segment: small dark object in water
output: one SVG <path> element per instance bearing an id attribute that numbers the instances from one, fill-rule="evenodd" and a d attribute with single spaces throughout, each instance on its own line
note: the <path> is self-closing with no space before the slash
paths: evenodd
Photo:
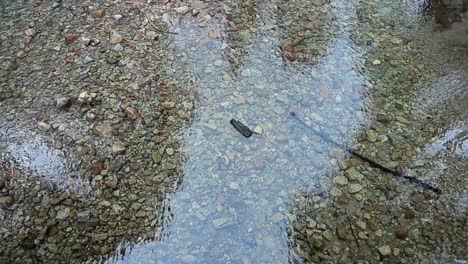
<path id="1" fill-rule="evenodd" d="M 398 177 L 403 178 L 424 188 L 432 191 L 439 194 L 443 192 L 440 189 L 432 186 L 426 182 L 413 177 L 407 175 L 405 170 L 397 171 L 388 168 L 368 158 L 363 156 L 352 149 L 336 142 L 327 135 L 320 131 L 318 131 L 306 124 L 305 122 L 298 118 L 294 112 L 291 112 L 290 115 L 298 122 L 303 126 L 317 135 L 327 142 L 336 146 L 365 161 L 369 163 L 374 167 L 378 168 L 383 171 L 391 174 Z"/>
<path id="2" fill-rule="evenodd" d="M 230 122 L 234 127 L 234 128 L 247 138 L 251 136 L 253 132 L 246 126 L 239 121 L 234 119 L 231 119 Z"/>

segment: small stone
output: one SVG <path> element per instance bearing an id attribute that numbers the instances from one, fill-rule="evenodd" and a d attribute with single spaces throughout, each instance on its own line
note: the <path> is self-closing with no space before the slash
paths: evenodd
<path id="1" fill-rule="evenodd" d="M 167 148 L 166 151 L 167 154 L 171 156 L 174 154 L 174 149 L 170 148 Z"/>
<path id="2" fill-rule="evenodd" d="M 336 187 L 333 187 L 330 191 L 330 195 L 334 197 L 338 197 L 341 196 L 342 193 L 341 190 Z"/>
<path id="3" fill-rule="evenodd" d="M 44 131 L 50 130 L 51 129 L 51 125 L 47 123 L 40 121 L 38 123 L 39 130 L 40 129 Z"/>
<path id="4" fill-rule="evenodd" d="M 90 45 L 92 40 L 90 38 L 86 37 L 82 37 L 81 40 L 82 45 L 86 47 L 86 46 Z"/>
<path id="5" fill-rule="evenodd" d="M 239 185 L 238 184 L 234 182 L 230 182 L 228 185 L 230 189 L 234 190 L 238 190 L 239 189 Z"/>
<path id="6" fill-rule="evenodd" d="M 140 1 L 134 1 L 132 5 L 132 6 L 134 9 L 138 9 L 140 10 L 144 8 L 144 3 Z"/>
<path id="7" fill-rule="evenodd" d="M 99 10 L 94 10 L 91 14 L 92 18 L 96 19 L 100 19 L 104 17 L 105 15 L 105 10 L 101 9 L 97 9 Z"/>
<path id="8" fill-rule="evenodd" d="M 113 18 L 118 21 L 122 19 L 124 17 L 122 15 L 118 14 L 114 15 L 113 14 Z"/>
<path id="9" fill-rule="evenodd" d="M 14 201 L 13 197 L 9 196 L 4 196 L 6 197 L 0 197 L 0 208 L 6 208 L 12 205 Z"/>
<path id="10" fill-rule="evenodd" d="M 68 218 L 70 213 L 70 209 L 67 207 L 66 207 L 62 209 L 57 212 L 57 214 L 55 218 L 58 220 L 64 220 Z"/>
<path id="11" fill-rule="evenodd" d="M 119 53 L 114 51 L 114 52 L 109 53 L 109 54 L 106 58 L 107 63 L 112 64 L 116 64 L 120 59 L 120 55 Z"/>
<path id="12" fill-rule="evenodd" d="M 83 63 L 88 64 L 94 61 L 94 59 L 88 56 L 85 56 L 84 60 L 83 58 Z"/>
<path id="13" fill-rule="evenodd" d="M 108 188 L 115 189 L 117 186 L 117 181 L 115 180 L 109 180 L 105 182 L 105 184 Z"/>
<path id="14" fill-rule="evenodd" d="M 385 245 L 378 248 L 379 253 L 383 256 L 388 256 L 391 252 L 391 247 L 387 245 Z"/>
<path id="15" fill-rule="evenodd" d="M 37 35 L 37 31 L 33 28 L 29 28 L 25 30 L 25 34 L 30 37 L 33 38 Z"/>
<path id="16" fill-rule="evenodd" d="M 65 37 L 65 44 L 70 45 L 74 43 L 79 37 L 78 35 L 74 34 L 70 35 L 69 35 Z"/>
<path id="17" fill-rule="evenodd" d="M 348 184 L 348 179 L 346 177 L 342 176 L 339 176 L 335 178 L 335 182 L 336 184 L 344 186 Z"/>
<path id="18" fill-rule="evenodd" d="M 122 34 L 121 36 L 117 31 L 112 31 L 110 38 L 110 44 L 115 45 L 121 43 L 123 40 Z"/>
<path id="19" fill-rule="evenodd" d="M 373 61 L 372 64 L 375 65 L 380 65 L 381 63 L 381 61 L 377 59 Z"/>
<path id="20" fill-rule="evenodd" d="M 407 209 L 406 211 L 405 209 L 404 218 L 410 220 L 415 218 L 415 212 L 413 210 Z"/>
<path id="21" fill-rule="evenodd" d="M 164 102 L 161 104 L 164 109 L 169 109 L 174 108 L 175 104 L 176 103 L 167 101 L 165 102 Z"/>
<path id="22" fill-rule="evenodd" d="M 399 45 L 403 43 L 402 39 L 395 37 L 390 40 L 392 44 L 397 45 Z"/>
<path id="23" fill-rule="evenodd" d="M 367 140 L 370 142 L 376 142 L 377 138 L 377 134 L 374 132 L 376 131 L 370 130 L 368 131 L 367 132 Z"/>
<path id="24" fill-rule="evenodd" d="M 263 135 L 263 128 L 259 126 L 256 126 L 253 131 L 253 133 L 261 135 L 262 133 Z"/>
<path id="25" fill-rule="evenodd" d="M 103 169 L 104 169 L 103 163 L 99 161 L 96 160 L 92 162 L 91 167 L 92 170 L 95 175 L 96 175 L 100 174 Z"/>
<path id="26" fill-rule="evenodd" d="M 354 181 L 358 181 L 363 179 L 365 177 L 355 169 L 353 168 L 351 168 L 345 171 L 345 176 L 349 179 L 347 180 Z"/>
<path id="27" fill-rule="evenodd" d="M 395 234 L 397 238 L 403 240 L 407 238 L 408 236 L 408 231 L 403 229 L 398 229 L 400 230 L 397 230 L 396 229 Z"/>
<path id="28" fill-rule="evenodd" d="M 138 119 L 140 115 L 138 110 L 136 108 L 130 107 L 126 107 L 125 110 L 126 115 L 131 119 L 134 120 Z"/>
<path id="29" fill-rule="evenodd" d="M 78 102 L 83 103 L 90 103 L 92 101 L 92 97 L 91 96 L 88 92 L 84 91 L 85 92 L 80 93 L 78 97 Z"/>
<path id="30" fill-rule="evenodd" d="M 157 144 L 161 144 L 163 142 L 168 138 L 164 136 L 157 136 L 155 139 L 155 143 Z"/>
<path id="31" fill-rule="evenodd" d="M 201 12 L 197 9 L 193 9 L 192 12 L 192 16 L 196 16 Z"/>
<path id="32" fill-rule="evenodd" d="M 221 218 L 213 220 L 213 222 L 212 222 L 215 228 L 220 228 L 229 224 L 232 220 L 232 219 L 228 217 L 223 217 L 225 218 Z"/>
<path id="33" fill-rule="evenodd" d="M 177 8 L 176 7 L 175 12 L 180 15 L 184 15 L 188 13 L 189 11 L 189 7 L 187 6 L 182 6 Z"/>
<path id="34" fill-rule="evenodd" d="M 60 109 L 63 109 L 67 107 L 68 105 L 69 107 L 70 102 L 70 98 L 62 96 L 56 98 L 56 107 Z"/>
<path id="35" fill-rule="evenodd" d="M 120 143 L 116 143 L 112 145 L 112 152 L 116 154 L 120 154 L 124 153 L 126 149 L 124 145 Z"/>
<path id="36" fill-rule="evenodd" d="M 349 193 L 356 193 L 360 192 L 363 188 L 363 186 L 359 184 L 351 184 L 349 188 Z"/>

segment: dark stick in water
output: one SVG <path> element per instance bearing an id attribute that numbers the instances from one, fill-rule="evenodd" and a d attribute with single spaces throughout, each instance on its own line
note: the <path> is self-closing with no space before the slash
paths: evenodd
<path id="1" fill-rule="evenodd" d="M 399 172 L 388 168 L 368 158 L 363 156 L 352 149 L 336 142 L 327 135 L 322 132 L 316 130 L 305 123 L 305 122 L 298 118 L 294 112 L 291 112 L 290 115 L 292 117 L 303 126 L 315 134 L 321 137 L 322 139 L 331 144 L 346 151 L 362 160 L 363 160 L 369 163 L 374 167 L 378 168 L 383 171 L 391 174 L 398 177 L 403 178 L 426 189 L 427 189 L 439 194 L 443 192 L 440 189 L 432 186 L 426 182 L 416 178 L 406 175 L 406 173 Z"/>

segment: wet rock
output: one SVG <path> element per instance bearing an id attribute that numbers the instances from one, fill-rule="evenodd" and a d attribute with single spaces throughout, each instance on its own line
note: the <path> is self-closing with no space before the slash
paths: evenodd
<path id="1" fill-rule="evenodd" d="M 140 10 L 144 8 L 144 3 L 140 1 L 135 1 L 132 3 L 132 7 L 135 9 L 136 9 Z"/>
<path id="2" fill-rule="evenodd" d="M 96 160 L 92 162 L 91 167 L 92 170 L 95 175 L 97 175 L 101 173 L 101 172 L 104 168 L 104 166 L 102 162 Z"/>
<path id="3" fill-rule="evenodd" d="M 117 64 L 115 63 L 119 62 L 120 58 L 121 55 L 117 52 L 113 51 L 111 52 L 110 52 L 106 58 L 107 63 L 112 64 Z"/>
<path id="4" fill-rule="evenodd" d="M 91 14 L 92 18 L 97 19 L 102 19 L 105 15 L 105 10 L 103 9 L 97 9 L 99 10 L 94 10 Z"/>
<path id="5" fill-rule="evenodd" d="M 387 256 L 391 254 L 391 247 L 387 245 L 386 245 L 379 247 L 378 250 L 380 254 L 380 255 L 385 256 Z"/>
<path id="6" fill-rule="evenodd" d="M 392 39 L 390 40 L 392 44 L 397 45 L 399 45 L 403 43 L 402 39 L 396 37 L 392 37 L 394 38 L 390 38 Z"/>
<path id="7" fill-rule="evenodd" d="M 14 201 L 13 197 L 9 196 L 4 196 L 6 197 L 0 197 L 0 208 L 6 208 L 12 205 Z"/>
<path id="8" fill-rule="evenodd" d="M 37 31 L 33 28 L 29 28 L 25 30 L 25 34 L 30 37 L 33 38 L 37 35 Z"/>
<path id="9" fill-rule="evenodd" d="M 63 220 L 68 218 L 70 213 L 70 208 L 66 207 L 65 207 L 61 209 L 57 212 L 55 219 L 56 218 L 58 220 Z"/>
<path id="10" fill-rule="evenodd" d="M 164 109 L 171 109 L 175 107 L 175 103 L 173 102 L 168 101 L 164 102 L 161 104 Z"/>
<path id="11" fill-rule="evenodd" d="M 169 156 L 172 156 L 174 153 L 174 149 L 170 148 L 168 148 L 167 147 L 166 152 Z"/>
<path id="12" fill-rule="evenodd" d="M 395 234 L 397 238 L 403 240 L 407 238 L 408 236 L 408 231 L 404 229 L 399 229 L 395 231 Z"/>
<path id="13" fill-rule="evenodd" d="M 65 44 L 70 45 L 74 43 L 79 37 L 79 35 L 73 34 L 66 36 L 65 39 Z"/>
<path id="14" fill-rule="evenodd" d="M 126 147 L 121 143 L 114 143 L 112 146 L 112 152 L 116 154 L 122 154 L 126 151 Z"/>
<path id="15" fill-rule="evenodd" d="M 155 142 L 156 144 L 160 144 L 168 139 L 166 138 L 168 137 L 163 136 L 158 136 L 155 138 Z"/>
<path id="16" fill-rule="evenodd" d="M 176 7 L 175 12 L 179 15 L 184 15 L 188 13 L 189 11 L 189 7 L 187 6 L 182 6 L 177 8 Z"/>
<path id="17" fill-rule="evenodd" d="M 105 185 L 110 188 L 113 189 L 115 189 L 117 186 L 117 181 L 115 180 L 109 180 L 105 182 Z"/>
<path id="18" fill-rule="evenodd" d="M 92 97 L 88 92 L 84 91 L 85 92 L 81 92 L 78 97 L 78 102 L 84 104 L 84 103 L 88 103 L 92 102 Z"/>
<path id="19" fill-rule="evenodd" d="M 122 34 L 121 36 L 117 31 L 112 31 L 110 38 L 110 39 L 109 43 L 113 45 L 115 45 L 121 43 L 123 40 Z"/>
<path id="20" fill-rule="evenodd" d="M 125 112 L 127 116 L 128 117 L 133 120 L 134 120 L 138 119 L 140 115 L 139 111 L 135 108 L 131 107 L 126 107 L 125 110 Z"/>
<path id="21" fill-rule="evenodd" d="M 261 135 L 262 133 L 263 135 L 263 128 L 259 126 L 256 126 L 253 131 L 253 133 Z"/>
<path id="22" fill-rule="evenodd" d="M 353 168 L 351 168 L 345 171 L 345 176 L 351 181 L 359 181 L 363 179 L 365 177 L 362 174 L 355 169 Z"/>
<path id="23" fill-rule="evenodd" d="M 342 176 L 339 176 L 335 178 L 335 182 L 336 184 L 344 186 L 348 184 L 348 179 L 346 177 Z"/>
<path id="24" fill-rule="evenodd" d="M 37 123 L 39 124 L 38 125 L 39 129 L 44 130 L 42 131 L 47 131 L 51 129 L 52 126 L 49 124 L 45 122 L 41 121 Z"/>
<path id="25" fill-rule="evenodd" d="M 71 102 L 70 99 L 71 98 L 61 96 L 56 99 L 56 107 L 60 109 L 63 109 L 69 106 Z"/>
<path id="26" fill-rule="evenodd" d="M 95 129 L 94 129 L 97 134 L 101 136 L 108 137 L 112 135 L 112 131 L 113 131 L 112 127 L 109 122 L 108 124 L 107 122 L 105 123 L 101 123 L 96 126 Z"/>
<path id="27" fill-rule="evenodd" d="M 351 184 L 349 187 L 349 193 L 356 193 L 360 192 L 363 188 L 363 186 L 359 184 Z"/>

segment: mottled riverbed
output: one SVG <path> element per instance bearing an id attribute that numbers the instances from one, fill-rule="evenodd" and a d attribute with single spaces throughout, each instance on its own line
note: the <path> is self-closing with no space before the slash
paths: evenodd
<path id="1" fill-rule="evenodd" d="M 7 262 L 79 262 L 100 260 L 107 263 L 462 263 L 468 260 L 467 212 L 468 130 L 468 25 L 463 3 L 411 1 L 182 1 L 111 3 L 64 2 L 24 4 L 2 4 L 2 83 L 0 94 L 0 173 L 1 259 Z M 418 179 L 442 190 L 440 194 L 374 167 L 303 126 L 302 122 L 337 142 L 386 167 Z M 238 119 L 258 133 L 246 139 L 228 123 L 231 118 Z"/>

